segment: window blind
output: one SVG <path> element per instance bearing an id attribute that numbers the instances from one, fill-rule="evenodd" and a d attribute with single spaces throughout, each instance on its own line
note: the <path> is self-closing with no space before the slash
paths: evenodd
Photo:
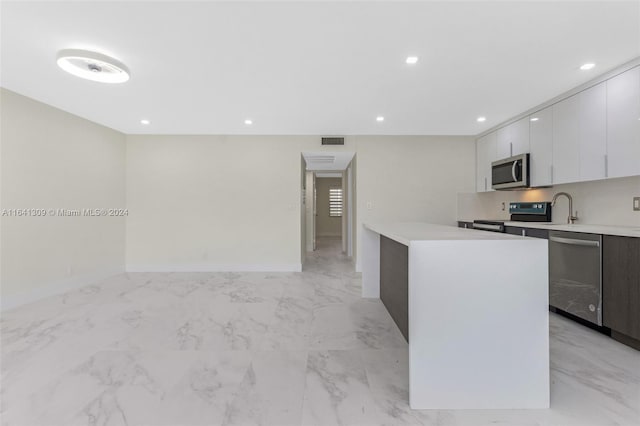
<path id="1" fill-rule="evenodd" d="M 329 187 L 329 217 L 341 217 L 343 208 L 343 197 L 342 188 L 338 187 Z"/>

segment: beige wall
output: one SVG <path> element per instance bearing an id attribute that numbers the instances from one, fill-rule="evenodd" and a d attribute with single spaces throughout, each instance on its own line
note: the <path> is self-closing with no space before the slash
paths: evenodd
<path id="1" fill-rule="evenodd" d="M 359 252 L 362 223 L 370 222 L 399 221 L 420 221 L 438 224 L 454 225 L 456 216 L 457 193 L 473 191 L 475 187 L 475 149 L 471 138 L 462 136 L 410 136 L 404 137 L 376 136 L 374 137 L 358 137 L 356 188 L 357 203 L 356 224 L 358 232 L 357 252 Z M 360 258 L 356 255 L 356 268 L 360 270 Z"/>
<path id="2" fill-rule="evenodd" d="M 300 172 L 300 178 L 299 193 L 300 207 L 299 211 L 300 217 L 300 260 L 301 264 L 304 264 L 306 257 L 306 242 L 307 238 L 306 233 L 307 226 L 306 225 L 306 162 L 301 154 L 300 159 L 301 163 Z"/>
<path id="3" fill-rule="evenodd" d="M 329 216 L 329 189 L 332 187 L 342 188 L 342 178 L 316 178 L 317 203 L 316 226 L 317 237 L 338 237 L 342 235 L 342 217 L 333 217 Z"/>
<path id="4" fill-rule="evenodd" d="M 125 208 L 125 138 L 123 134 L 6 90 L 0 90 L 1 113 L 1 196 L 1 209 L 78 209 Z M 31 301 L 75 287 L 88 284 L 95 280 L 124 271 L 125 263 L 125 217 L 52 217 L 48 211 L 46 217 L 21 217 L 1 216 L 1 292 L 3 309 Z"/>
<path id="5" fill-rule="evenodd" d="M 314 202 L 314 193 L 315 177 L 313 172 L 305 171 L 306 176 L 305 211 L 306 236 L 305 234 L 306 244 L 306 251 L 311 253 L 314 249 L 315 227 Z"/>
<path id="6" fill-rule="evenodd" d="M 457 193 L 474 189 L 475 147 L 473 137 L 429 136 L 347 136 L 345 146 L 324 148 L 317 136 L 127 136 L 127 205 L 130 212 L 127 222 L 127 269 L 131 271 L 226 270 L 300 270 L 300 153 L 304 151 L 342 150 L 356 153 L 358 164 L 356 175 L 356 239 L 354 251 L 357 255 L 362 223 L 366 221 L 393 220 L 420 220 L 438 223 L 455 224 Z"/>
<path id="7" fill-rule="evenodd" d="M 482 193 L 474 193 L 458 194 L 458 219 L 463 220 L 469 220 L 486 218 L 509 219 L 508 203 L 512 201 L 550 201 L 555 193 L 563 191 L 572 195 L 574 210 L 578 211 L 578 223 L 589 224 L 632 226 L 640 226 L 640 213 L 632 209 L 633 197 L 640 196 L 640 176 L 629 177 L 586 182 L 558 185 L 548 188 L 542 188 L 523 191 L 498 191 Z M 559 199 L 557 204 L 552 210 L 553 215 L 552 221 L 561 223 L 565 222 L 568 215 L 568 203 L 565 197 Z M 506 205 L 505 211 L 501 211 L 503 201 Z"/>
<path id="8" fill-rule="evenodd" d="M 193 136 L 127 136 L 127 202 L 130 212 L 127 222 L 127 268 L 131 271 L 233 270 L 299 270 L 301 266 L 301 202 L 301 150 L 299 146 L 304 140 L 293 137 Z"/>

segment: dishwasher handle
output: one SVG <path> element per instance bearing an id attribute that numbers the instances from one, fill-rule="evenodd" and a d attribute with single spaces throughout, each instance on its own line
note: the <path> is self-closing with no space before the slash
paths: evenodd
<path id="1" fill-rule="evenodd" d="M 600 247 L 600 242 L 592 240 L 585 240 L 569 238 L 550 236 L 549 239 L 550 241 L 565 244 L 583 246 L 596 247 Z"/>

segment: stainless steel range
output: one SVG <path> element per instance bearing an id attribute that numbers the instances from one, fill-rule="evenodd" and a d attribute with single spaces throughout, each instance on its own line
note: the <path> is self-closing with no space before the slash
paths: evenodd
<path id="1" fill-rule="evenodd" d="M 536 202 L 513 202 L 509 204 L 510 221 L 527 222 L 551 222 L 551 202 L 543 201 Z M 473 228 L 483 230 L 497 232 L 505 232 L 505 225 L 506 220 L 501 219 L 495 220 L 483 220 L 473 220 Z"/>

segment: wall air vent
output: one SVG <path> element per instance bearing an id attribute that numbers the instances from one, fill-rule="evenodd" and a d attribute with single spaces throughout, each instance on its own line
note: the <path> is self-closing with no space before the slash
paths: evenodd
<path id="1" fill-rule="evenodd" d="M 322 145 L 344 145 L 344 137 L 322 137 Z"/>

